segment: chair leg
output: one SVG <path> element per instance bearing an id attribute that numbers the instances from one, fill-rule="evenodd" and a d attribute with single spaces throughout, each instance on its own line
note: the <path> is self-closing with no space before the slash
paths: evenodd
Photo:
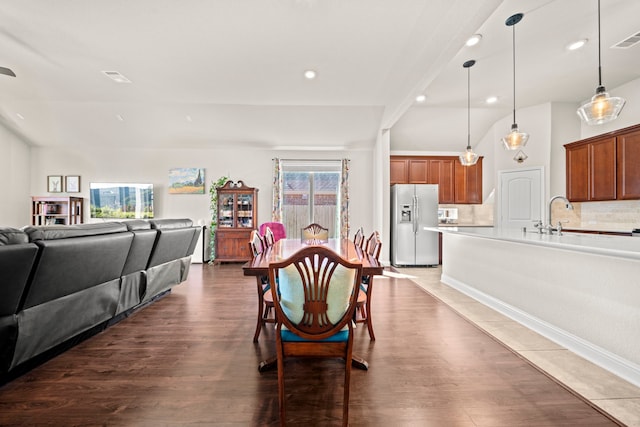
<path id="1" fill-rule="evenodd" d="M 285 399 L 284 382 L 284 352 L 282 347 L 282 343 L 279 337 L 280 331 L 277 331 L 278 336 L 276 341 L 277 351 L 277 364 L 278 386 L 278 401 L 279 405 L 280 425 L 284 427 L 286 424 Z"/>
<path id="2" fill-rule="evenodd" d="M 353 354 L 352 353 L 352 341 L 348 346 L 347 354 L 347 358 L 345 361 L 345 381 L 344 385 L 343 408 L 343 419 L 342 426 L 347 427 L 348 425 L 349 407 L 350 385 L 351 366 L 352 364 L 351 362 Z M 354 333 L 351 330 L 350 333 Z"/>
<path id="3" fill-rule="evenodd" d="M 369 304 L 367 300 L 366 307 L 366 322 L 370 339 L 370 340 L 374 341 L 375 339 L 375 335 L 373 329 L 371 318 L 370 304 Z"/>
<path id="4" fill-rule="evenodd" d="M 375 277 L 371 276 L 367 289 L 367 293 L 366 310 L 366 321 L 370 338 L 373 342 L 375 339 L 375 335 L 373 329 L 371 314 L 371 305 L 373 289 L 373 281 Z"/>
<path id="5" fill-rule="evenodd" d="M 262 291 L 262 287 L 260 277 L 257 277 L 258 295 L 258 316 L 257 321 L 256 330 L 254 334 L 253 342 L 257 342 L 260 334 L 263 322 L 263 312 L 264 300 Z"/>

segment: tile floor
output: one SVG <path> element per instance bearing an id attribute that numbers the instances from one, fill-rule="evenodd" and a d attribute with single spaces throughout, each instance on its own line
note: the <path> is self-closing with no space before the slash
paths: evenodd
<path id="1" fill-rule="evenodd" d="M 625 381 L 510 319 L 452 288 L 440 282 L 441 268 L 399 268 L 394 270 L 405 275 L 424 289 L 451 307 L 461 315 L 510 348 L 576 393 L 587 399 L 594 405 L 607 412 L 626 425 L 640 427 L 640 388 Z"/>

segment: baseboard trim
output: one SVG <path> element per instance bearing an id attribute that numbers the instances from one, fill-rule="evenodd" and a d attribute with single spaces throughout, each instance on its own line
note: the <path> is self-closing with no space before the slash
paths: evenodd
<path id="1" fill-rule="evenodd" d="M 574 353 L 636 386 L 640 387 L 640 367 L 635 364 L 553 325 L 478 290 L 445 274 L 441 274 L 441 282 L 453 288 L 515 321 Z"/>

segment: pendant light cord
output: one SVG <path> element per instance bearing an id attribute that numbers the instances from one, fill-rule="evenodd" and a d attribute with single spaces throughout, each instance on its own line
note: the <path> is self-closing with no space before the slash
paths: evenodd
<path id="1" fill-rule="evenodd" d="M 516 70 L 515 47 L 515 24 L 512 25 L 513 32 L 513 36 L 512 37 L 513 41 L 512 45 L 513 59 L 513 124 L 517 123 L 516 122 L 516 101 L 515 97 L 516 91 L 516 81 L 515 83 L 516 75 Z"/>
<path id="2" fill-rule="evenodd" d="M 467 68 L 468 72 L 468 100 L 467 105 L 468 130 L 468 139 L 467 150 L 471 149 L 470 142 L 470 67 Z"/>
<path id="3" fill-rule="evenodd" d="M 597 12 L 598 16 L 598 67 L 599 83 L 599 87 L 603 86 L 602 85 L 602 80 L 601 59 L 601 24 L 600 19 L 601 21 L 600 14 L 600 0 L 598 0 L 597 5 L 598 3 L 598 8 Z"/>

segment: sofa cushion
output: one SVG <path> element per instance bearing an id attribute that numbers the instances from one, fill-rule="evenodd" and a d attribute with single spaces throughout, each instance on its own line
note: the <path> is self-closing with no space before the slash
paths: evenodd
<path id="1" fill-rule="evenodd" d="M 29 241 L 34 242 L 40 240 L 51 240 L 78 237 L 94 236 L 106 234 L 118 233 L 127 231 L 127 226 L 119 222 L 108 222 L 104 223 L 49 226 L 28 226 L 23 229 L 25 233 L 29 236 Z"/>
<path id="2" fill-rule="evenodd" d="M 7 227 L 0 227 L 0 246 L 18 244 L 28 243 L 28 235 L 23 231 L 15 228 Z"/>
<path id="3" fill-rule="evenodd" d="M 151 228 L 158 229 L 173 229 L 188 228 L 192 227 L 193 223 L 192 219 L 154 219 L 149 221 L 150 225 L 151 223 Z"/>

